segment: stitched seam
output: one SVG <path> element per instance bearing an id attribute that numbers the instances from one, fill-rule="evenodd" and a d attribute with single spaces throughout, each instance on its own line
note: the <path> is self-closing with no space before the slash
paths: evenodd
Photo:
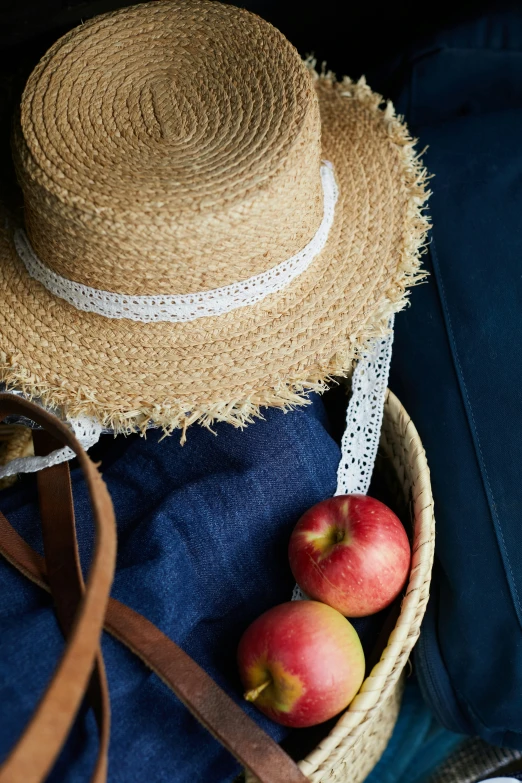
<path id="1" fill-rule="evenodd" d="M 433 237 L 432 238 L 431 247 L 434 269 L 436 273 L 435 277 L 439 288 L 439 293 L 446 322 L 446 326 L 462 394 L 465 399 L 465 405 L 470 417 L 470 426 L 475 446 L 478 451 L 478 459 L 486 486 L 486 495 L 490 512 L 494 521 L 497 537 L 497 541 L 503 554 L 502 560 L 507 566 L 511 579 L 507 580 L 511 588 L 510 591 L 519 622 L 522 626 L 522 608 L 518 591 L 515 581 L 506 546 L 496 509 L 496 505 L 480 442 L 471 404 L 458 353 L 450 316 L 447 304 L 445 291 Z"/>

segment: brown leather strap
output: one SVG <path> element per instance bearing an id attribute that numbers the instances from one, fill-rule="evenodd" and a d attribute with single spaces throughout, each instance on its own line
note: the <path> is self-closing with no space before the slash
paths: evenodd
<path id="1" fill-rule="evenodd" d="M 57 615 L 64 637 L 68 638 L 74 622 L 74 618 L 84 593 L 85 587 L 79 558 L 74 519 L 74 509 L 69 467 L 67 463 L 61 463 L 44 469 L 37 474 L 42 529 L 47 575 Z M 98 756 L 90 783 L 105 783 L 107 777 L 108 751 L 110 732 L 110 703 L 105 669 L 102 654 L 99 648 L 86 695 L 93 709 L 98 728 L 99 738 Z M 59 442 L 43 430 L 34 430 L 33 435 L 35 456 L 45 456 L 61 446 Z"/>
<path id="2" fill-rule="evenodd" d="M 133 652 L 164 681 L 199 721 L 246 767 L 263 783 L 302 783 L 307 780 L 294 763 L 275 742 L 266 735 L 187 654 L 146 618 L 120 602 L 111 598 L 106 613 L 105 628 Z M 40 488 L 40 499 L 41 507 L 53 508 L 53 499 L 58 490 L 47 481 Z M 64 508 L 72 509 L 72 503 L 63 504 Z M 2 548 L 1 528 L 0 530 L 0 552 Z M 68 472 L 68 465 L 62 465 L 64 469 Z M 73 511 L 68 513 L 71 520 Z"/>
<path id="3" fill-rule="evenodd" d="M 130 649 L 164 681 L 192 713 L 236 758 L 247 769 L 262 783 L 308 783 L 308 780 L 286 753 L 252 720 L 244 712 L 187 654 L 144 617 L 118 601 L 111 599 L 106 619 L 106 629 Z"/>
<path id="4" fill-rule="evenodd" d="M 53 416 L 35 405 L 10 394 L 0 394 L 0 422 L 6 415 L 17 414 L 31 418 L 45 429 L 62 444 L 70 447 L 77 456 L 89 489 L 95 526 L 95 548 L 86 586 L 73 621 L 66 648 L 50 682 L 25 731 L 0 769 L 0 783 L 41 783 L 48 773 L 62 748 L 86 690 L 97 654 L 102 626 L 114 572 L 116 548 L 115 523 L 111 500 L 98 472 L 68 428 Z M 13 533 L 7 530 L 7 543 L 14 543 L 16 553 L 21 554 L 20 544 Z M 23 566 L 27 575 L 37 562 L 33 552 Z"/>
<path id="5" fill-rule="evenodd" d="M 310 783 L 306 777 L 280 747 L 254 723 L 187 654 L 144 617 L 111 597 L 106 614 L 105 629 L 122 642 L 164 681 L 203 725 L 262 783 Z M 0 512 L 0 551 L 9 562 L 39 586 L 49 590 L 44 559 L 25 542 Z"/>
<path id="6" fill-rule="evenodd" d="M 114 599 L 109 599 L 104 627 L 140 657 L 173 691 L 202 724 L 249 770 L 263 783 L 306 783 L 307 779 L 290 757 L 249 718 L 194 661 L 156 627 L 142 616 Z M 45 561 L 24 542 L 0 513 L 0 551 L 14 566 L 40 586 L 49 589 Z M 53 509 L 53 502 L 45 497 L 56 493 L 47 480 L 40 488 L 44 496 L 41 500 L 42 508 Z M 72 504 L 64 503 L 62 510 L 69 509 L 70 524 L 73 524 Z M 12 778 L 9 783 L 18 783 L 18 779 Z M 48 527 L 52 535 L 52 524 Z M 0 783 L 5 782 L 0 775 Z"/>

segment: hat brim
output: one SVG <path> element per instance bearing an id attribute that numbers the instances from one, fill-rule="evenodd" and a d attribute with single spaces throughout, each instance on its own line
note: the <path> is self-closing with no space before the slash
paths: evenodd
<path id="1" fill-rule="evenodd" d="M 220 420 L 242 426 L 261 413 L 262 406 L 289 407 L 306 402 L 309 391 L 322 391 L 331 377 L 349 375 L 355 356 L 373 336 L 384 333 L 390 316 L 405 305 L 408 288 L 421 277 L 419 255 L 429 225 L 422 208 L 426 198 L 425 175 L 405 126 L 366 84 L 314 74 L 321 115 L 323 158 L 332 162 L 340 194 L 334 225 L 325 248 L 298 279 L 279 293 L 269 295 L 259 303 L 221 315 L 184 323 L 143 323 L 82 312 L 52 294 L 28 275 L 13 246 L 13 226 L 0 229 L 0 381 L 61 411 L 65 417 L 90 416 L 116 432 L 141 429 L 152 424 L 168 431 L 197 422 L 207 425 Z"/>

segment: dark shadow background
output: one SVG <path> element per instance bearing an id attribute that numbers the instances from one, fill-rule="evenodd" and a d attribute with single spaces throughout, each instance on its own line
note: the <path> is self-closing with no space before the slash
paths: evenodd
<path id="1" fill-rule="evenodd" d="M 377 3 L 348 0 L 313 0 L 244 0 L 234 3 L 262 16 L 282 31 L 303 56 L 314 53 L 320 63 L 324 61 L 339 76 L 346 74 L 355 79 L 364 73 L 372 88 L 393 99 L 401 80 L 410 49 L 443 28 L 501 9 L 522 8 L 522 2 L 495 2 L 491 0 L 455 0 L 453 4 L 399 0 Z M 9 140 L 11 119 L 27 76 L 49 46 L 59 37 L 73 27 L 98 14 L 137 3 L 129 0 L 0 0 L 0 199 L 10 201 L 16 194 L 10 156 Z"/>
<path id="2" fill-rule="evenodd" d="M 382 67 L 402 53 L 414 41 L 439 29 L 502 7 L 522 7 L 522 3 L 496 3 L 491 0 L 457 0 L 450 4 L 431 2 L 393 0 L 383 3 L 347 0 L 313 0 L 244 0 L 231 3 L 245 8 L 262 16 L 283 32 L 302 54 L 314 53 L 319 61 L 327 60 L 330 68 L 339 73 L 346 72 L 354 78 L 362 73 L 373 74 L 386 81 L 386 74 L 381 72 Z M 12 0 L 0 0 L 0 43 L 2 75 L 15 67 L 30 68 L 50 45 L 61 35 L 82 21 L 101 13 L 136 4 L 135 0 Z"/>

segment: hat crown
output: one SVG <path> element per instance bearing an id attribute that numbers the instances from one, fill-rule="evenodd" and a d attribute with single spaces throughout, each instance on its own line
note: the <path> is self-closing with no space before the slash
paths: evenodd
<path id="1" fill-rule="evenodd" d="M 207 290 L 243 280 L 273 267 L 302 249 L 318 230 L 322 217 L 320 114 L 311 77 L 295 49 L 270 24 L 241 9 L 205 0 L 167 0 L 124 9 L 95 19 L 69 33 L 49 50 L 30 77 L 22 99 L 20 121 L 13 140 L 18 176 L 24 192 L 27 231 L 37 255 L 58 274 L 88 286 L 128 294 L 183 293 Z"/>

